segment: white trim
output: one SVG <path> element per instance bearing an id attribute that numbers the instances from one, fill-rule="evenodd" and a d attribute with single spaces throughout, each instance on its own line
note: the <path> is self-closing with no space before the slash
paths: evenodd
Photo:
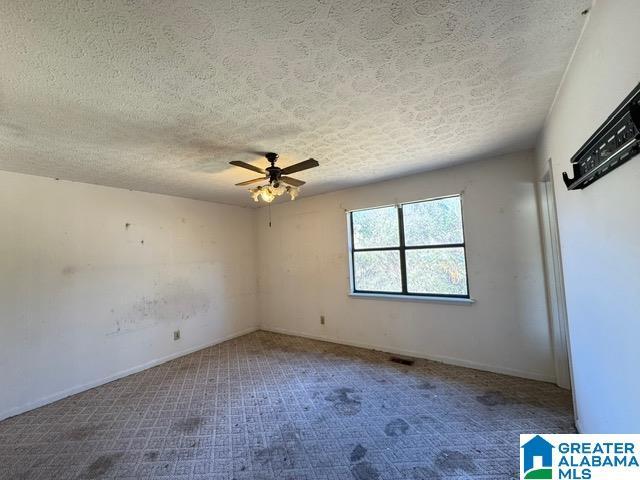
<path id="1" fill-rule="evenodd" d="M 500 366 L 489 365 L 463 359 L 445 356 L 425 354 L 425 353 L 399 349 L 390 347 L 358 342 L 353 342 L 326 336 L 311 335 L 280 328 L 261 326 L 260 330 L 322 341 L 372 350 L 424 359 L 435 361 L 447 364 L 512 376 L 546 382 L 555 383 L 555 376 L 534 372 L 529 372 L 516 370 Z"/>
<path id="2" fill-rule="evenodd" d="M 378 300 L 391 300 L 402 301 L 423 302 L 440 303 L 469 306 L 476 302 L 476 300 L 472 298 L 446 297 L 434 296 L 420 296 L 393 294 L 371 293 L 350 292 L 349 297 Z"/>
<path id="3" fill-rule="evenodd" d="M 557 213 L 556 198 L 554 183 L 554 174 L 551 159 L 548 159 L 548 169 L 538 185 L 540 189 L 540 203 L 542 219 L 541 226 L 543 245 L 543 259 L 545 270 L 545 279 L 550 318 L 552 330 L 551 329 L 554 351 L 554 359 L 558 381 L 557 384 L 562 388 L 574 390 L 567 308 L 563 273 L 561 245 Z"/>
<path id="4" fill-rule="evenodd" d="M 0 420 L 2 420 L 37 408 L 67 397 L 102 385 L 156 366 L 186 355 L 259 330 L 259 327 L 255 326 L 226 336 L 209 342 L 174 353 L 116 373 L 104 378 L 63 390 L 39 399 L 21 406 L 15 407 L 0 413 Z"/>
<path id="5" fill-rule="evenodd" d="M 575 422 L 574 420 L 575 427 L 578 433 L 581 434 L 585 433 L 578 418 L 575 416 L 575 412 L 574 411 Z"/>
<path id="6" fill-rule="evenodd" d="M 573 373 L 573 366 L 564 281 L 560 235 L 557 211 L 553 164 L 550 157 L 547 162 L 548 169 L 538 184 L 540 188 L 538 201 L 541 208 L 540 214 L 542 215 L 540 226 L 542 235 L 543 259 L 547 297 L 553 346 L 554 362 L 556 370 L 556 384 L 563 388 L 571 390 L 575 422 L 578 423 Z"/>
<path id="7" fill-rule="evenodd" d="M 21 406 L 10 409 L 0 413 L 1 420 L 29 411 L 67 397 L 111 382 L 167 362 L 186 355 L 259 330 L 306 338 L 390 353 L 441 362 L 447 364 L 518 377 L 554 383 L 555 379 L 548 375 L 511 369 L 499 366 L 494 366 L 457 358 L 437 355 L 428 355 L 424 353 L 365 343 L 347 341 L 326 336 L 311 335 L 280 328 L 262 326 L 258 327 L 252 327 L 200 345 L 156 359 L 126 370 L 121 371 L 107 377 L 61 391 Z M 576 428 L 581 432 L 580 426 L 576 418 Z"/>

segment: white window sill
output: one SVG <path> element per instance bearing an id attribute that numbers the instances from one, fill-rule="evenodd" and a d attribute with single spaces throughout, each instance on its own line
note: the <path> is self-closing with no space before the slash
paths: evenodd
<path id="1" fill-rule="evenodd" d="M 378 300 L 389 300 L 402 301 L 417 302 L 440 303 L 469 306 L 476 302 L 476 300 L 471 298 L 444 297 L 434 296 L 395 295 L 394 294 L 362 293 L 355 293 L 351 292 L 348 296 L 355 298 Z"/>

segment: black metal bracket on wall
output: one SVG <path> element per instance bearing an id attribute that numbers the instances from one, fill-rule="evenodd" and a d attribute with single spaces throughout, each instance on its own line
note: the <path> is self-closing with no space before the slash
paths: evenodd
<path id="1" fill-rule="evenodd" d="M 569 190 L 585 188 L 640 153 L 640 85 L 639 83 L 598 129 L 572 157 L 573 178 L 569 178 L 567 173 L 563 171 L 563 180 Z"/>

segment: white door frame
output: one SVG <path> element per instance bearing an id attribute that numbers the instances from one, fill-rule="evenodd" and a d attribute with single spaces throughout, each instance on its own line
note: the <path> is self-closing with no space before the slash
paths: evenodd
<path id="1" fill-rule="evenodd" d="M 562 260 L 555 198 L 552 163 L 549 159 L 547 171 L 538 183 L 545 272 L 547 299 L 554 356 L 557 384 L 564 388 L 573 390 L 573 374 L 572 370 L 570 341 L 562 265 Z M 574 415 L 576 413 L 574 401 Z"/>

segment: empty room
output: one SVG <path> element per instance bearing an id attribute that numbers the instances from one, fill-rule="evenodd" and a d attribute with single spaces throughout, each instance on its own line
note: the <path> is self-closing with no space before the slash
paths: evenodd
<path id="1" fill-rule="evenodd" d="M 0 479 L 424 480 L 471 479 L 640 479 L 640 98 L 640 1 L 631 0 L 0 0 Z"/>

